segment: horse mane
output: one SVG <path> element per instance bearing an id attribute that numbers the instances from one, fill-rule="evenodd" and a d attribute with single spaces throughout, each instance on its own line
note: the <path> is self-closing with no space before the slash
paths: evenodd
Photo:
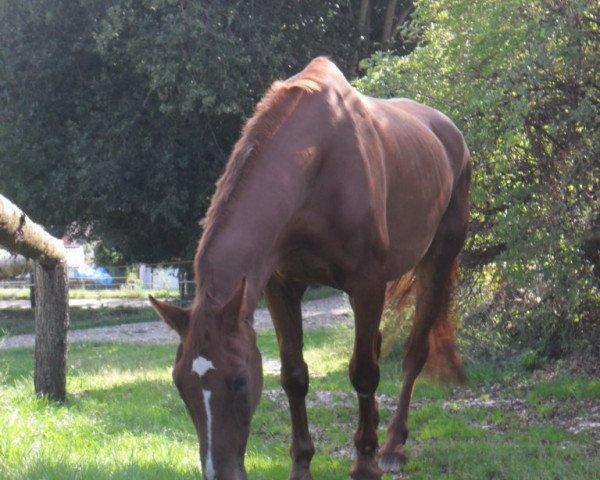
<path id="1" fill-rule="evenodd" d="M 275 81 L 270 87 L 267 93 L 259 102 L 252 117 L 243 126 L 240 138 L 235 145 L 227 163 L 225 171 L 216 184 L 216 189 L 205 219 L 201 222 L 204 232 L 200 244 L 207 244 L 213 233 L 218 223 L 224 219 L 237 189 L 247 174 L 248 169 L 253 164 L 261 149 L 275 134 L 294 109 L 303 94 L 313 94 L 323 91 L 333 68 L 342 75 L 334 64 L 324 57 L 320 57 L 315 59 L 300 73 L 284 81 Z"/>

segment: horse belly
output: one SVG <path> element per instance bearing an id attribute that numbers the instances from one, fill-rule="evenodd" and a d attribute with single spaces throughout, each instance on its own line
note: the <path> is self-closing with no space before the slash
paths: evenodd
<path id="1" fill-rule="evenodd" d="M 388 282 L 396 279 L 405 274 L 416 266 L 424 256 L 433 238 L 432 236 L 427 242 L 415 243 L 408 245 L 391 245 L 387 262 L 386 263 L 386 278 Z"/>
<path id="2" fill-rule="evenodd" d="M 371 227 L 358 227 L 343 220 L 345 215 L 339 210 L 336 219 L 311 209 L 298 214 L 283 236 L 280 245 L 277 272 L 281 275 L 306 283 L 319 283 L 343 289 L 347 278 L 353 275 L 360 267 L 371 248 L 369 241 Z"/>
<path id="3" fill-rule="evenodd" d="M 344 279 L 343 270 L 333 263 L 310 251 L 294 250 L 281 260 L 276 270 L 277 274 L 284 278 L 288 278 L 307 285 L 315 283 L 330 286 L 336 288 L 343 289 Z"/>

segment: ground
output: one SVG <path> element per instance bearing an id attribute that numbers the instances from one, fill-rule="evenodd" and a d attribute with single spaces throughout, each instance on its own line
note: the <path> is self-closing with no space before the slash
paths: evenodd
<path id="1" fill-rule="evenodd" d="M 441 405 L 446 414 L 459 416 L 466 411 L 475 410 L 486 412 L 472 421 L 475 427 L 495 433 L 505 432 L 517 425 L 521 429 L 531 426 L 544 426 L 553 427 L 574 435 L 586 435 L 592 437 L 599 448 L 591 450 L 597 454 L 600 450 L 600 395 L 579 395 L 577 378 L 600 379 L 600 364 L 576 358 L 571 358 L 550 364 L 527 375 L 521 375 L 493 380 L 478 378 L 466 386 L 454 387 Z M 157 320 L 147 322 L 71 331 L 70 342 L 90 341 L 97 342 L 111 341 L 152 343 L 176 342 L 178 337 L 161 322 Z M 352 325 L 352 314 L 346 297 L 337 295 L 328 298 L 305 303 L 303 307 L 306 329 Z M 355 410 L 356 398 L 354 392 L 349 388 L 345 390 L 312 390 L 308 398 L 308 407 L 319 406 L 331 409 Z M 14 335 L 0 340 L 0 349 L 8 349 L 33 346 L 33 335 Z M 396 398 L 390 395 L 379 394 L 378 399 L 384 421 L 395 410 Z M 255 325 L 258 331 L 264 331 L 272 328 L 269 314 L 264 308 L 255 312 Z M 285 395 L 280 388 L 265 389 L 264 397 L 277 405 L 286 404 Z M 267 373 L 278 374 L 280 361 L 274 357 L 264 357 L 264 368 Z M 339 448 L 333 454 L 346 459 L 351 453 L 352 445 L 350 440 Z M 430 401 L 417 399 L 413 402 L 412 411 L 414 415 L 427 407 Z M 311 429 L 317 443 L 324 425 L 311 424 Z M 557 382 L 551 395 L 544 395 L 543 387 L 553 382 Z M 567 382 L 569 378 L 576 379 L 571 383 Z"/>
<path id="2" fill-rule="evenodd" d="M 138 343 L 176 342 L 178 337 L 176 333 L 169 329 L 156 315 L 154 321 L 127 324 L 81 330 L 73 330 L 69 332 L 69 342 L 94 341 L 116 341 Z M 306 302 L 303 306 L 304 325 L 307 329 L 331 327 L 345 324 L 350 325 L 352 321 L 352 315 L 348 300 L 344 295 L 335 295 L 327 298 Z M 149 307 L 149 302 L 144 300 L 113 299 L 115 300 L 70 300 L 71 306 L 95 308 L 104 307 L 109 308 L 127 306 L 136 308 Z M 27 347 L 34 347 L 34 335 L 14 335 L 0 340 L 0 349 L 7 349 Z M 272 328 L 271 320 L 267 310 L 263 308 L 256 310 L 254 324 L 257 331 L 264 331 Z M 30 308 L 29 300 L 16 300 L 14 301 L 0 301 L 0 308 Z"/>

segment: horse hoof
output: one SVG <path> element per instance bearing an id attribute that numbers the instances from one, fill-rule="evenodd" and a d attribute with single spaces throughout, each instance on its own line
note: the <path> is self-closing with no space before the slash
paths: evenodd
<path id="1" fill-rule="evenodd" d="M 348 480 L 381 480 L 383 474 L 379 474 L 379 475 L 371 473 L 370 474 L 364 473 L 366 474 L 351 475 Z"/>
<path id="2" fill-rule="evenodd" d="M 348 480 L 381 480 L 383 474 L 365 473 L 360 473 L 362 474 L 351 475 Z"/>
<path id="3" fill-rule="evenodd" d="M 367 464 L 355 465 L 352 470 L 350 474 L 350 480 L 381 480 L 383 473 L 382 471 L 375 462 L 371 462 Z"/>
<path id="4" fill-rule="evenodd" d="M 406 462 L 406 455 L 402 452 L 392 452 L 390 453 L 384 453 L 380 455 L 379 466 L 383 472 L 388 473 L 400 473 L 402 470 Z"/>
<path id="5" fill-rule="evenodd" d="M 288 480 L 313 480 L 313 478 L 310 472 L 306 471 L 304 472 L 294 472 L 290 475 Z"/>

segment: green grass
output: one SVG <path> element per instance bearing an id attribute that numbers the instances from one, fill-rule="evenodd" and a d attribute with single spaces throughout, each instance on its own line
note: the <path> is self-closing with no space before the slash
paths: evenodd
<path id="1" fill-rule="evenodd" d="M 132 308 L 125 306 L 120 307 L 98 308 L 70 307 L 70 321 L 69 328 L 75 330 L 106 326 L 117 325 L 125 323 L 136 323 L 150 321 L 156 321 L 159 319 L 157 315 L 151 307 L 145 308 Z M 34 330 L 34 311 L 30 309 L 0 309 L 0 336 L 5 335 L 31 334 Z"/>
<path id="2" fill-rule="evenodd" d="M 70 347 L 66 405 L 57 405 L 35 397 L 32 386 L 33 362 L 31 350 L 0 351 L 0 479 L 197 479 L 198 446 L 194 428 L 170 379 L 174 345 L 75 344 Z M 526 417 L 502 404 L 491 408 L 462 402 L 461 389 L 437 386 L 420 380 L 415 393 L 416 406 L 411 415 L 411 436 L 407 445 L 409 460 L 402 478 L 415 479 L 597 479 L 600 465 L 598 444 L 586 434 L 574 435 L 549 421 L 556 412 L 557 403 L 568 409 L 577 408 L 579 399 L 600 403 L 597 380 L 565 377 L 535 384 L 522 391 L 514 386 L 515 374 L 478 366 L 469 389 L 471 398 L 487 398 L 488 378 L 493 378 L 501 393 L 493 396 L 510 399 L 518 391 L 528 406 Z M 347 367 L 353 336 L 350 328 L 333 329 L 306 333 L 305 355 L 311 370 L 311 392 L 309 396 L 309 419 L 317 448 L 312 470 L 315 480 L 345 480 L 351 465 L 349 453 L 356 424 L 356 401 L 348 380 Z M 248 446 L 246 463 L 250 479 L 273 480 L 288 478 L 290 425 L 285 396 L 281 394 L 277 375 L 270 373 L 265 376 L 265 393 L 253 422 L 253 432 Z M 382 366 L 381 394 L 395 397 L 399 389 L 399 361 L 390 357 Z M 264 358 L 277 359 L 277 344 L 273 333 L 258 335 Z M 392 412 L 382 407 L 379 435 L 382 442 L 385 436 L 385 424 Z M 331 392 L 332 403 L 326 405 L 320 398 L 323 391 Z"/>
<path id="3" fill-rule="evenodd" d="M 531 402 L 539 402 L 548 399 L 553 399 L 562 401 L 572 399 L 577 400 L 600 399 L 600 380 L 588 380 L 580 378 L 570 378 L 564 377 L 551 381 L 542 383 L 533 387 L 529 393 L 528 398 Z"/>
<path id="4" fill-rule="evenodd" d="M 112 289 L 77 289 L 73 288 L 69 290 L 69 297 L 73 299 L 113 299 L 117 298 L 126 299 L 146 299 L 149 293 L 158 298 L 164 298 L 177 299 L 180 295 L 178 291 L 170 290 L 144 290 L 140 288 L 128 289 L 130 288 Z M 0 288 L 0 300 L 30 300 L 30 288 Z M 305 301 L 315 300 L 328 297 L 339 292 L 338 290 L 325 286 L 316 285 L 308 288 L 304 297 Z"/>
<path id="5" fill-rule="evenodd" d="M 120 289 L 69 289 L 69 297 L 72 299 L 113 299 L 117 298 L 128 299 L 146 299 L 149 293 L 159 298 L 179 298 L 179 292 L 170 290 L 143 290 L 139 288 L 132 289 L 126 288 Z M 29 288 L 0 288 L 0 300 L 30 300 L 30 292 Z"/>

